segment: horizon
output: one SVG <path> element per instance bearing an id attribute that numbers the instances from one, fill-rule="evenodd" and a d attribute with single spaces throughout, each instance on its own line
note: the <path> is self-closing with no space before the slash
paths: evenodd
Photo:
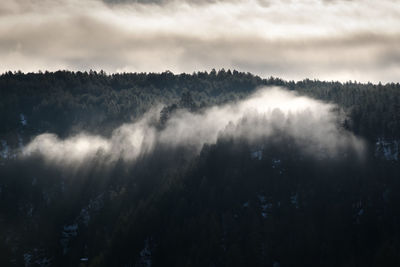
<path id="1" fill-rule="evenodd" d="M 306 78 L 295 80 L 286 79 L 281 77 L 273 76 L 263 76 L 250 72 L 243 71 L 239 71 L 235 69 L 214 69 L 215 68 L 208 70 L 194 71 L 190 73 L 186 72 L 175 73 L 169 70 L 157 72 L 107 72 L 103 70 L 92 70 L 94 69 L 86 70 L 74 70 L 62 69 L 50 71 L 51 70 L 44 70 L 30 71 L 26 72 L 19 70 L 10 70 L 0 73 L 0 77 L 11 73 L 14 75 L 23 74 L 21 75 L 38 74 L 53 74 L 59 72 L 68 72 L 73 74 L 84 73 L 89 74 L 92 72 L 96 75 L 103 75 L 111 77 L 115 75 L 127 75 L 131 74 L 135 75 L 140 74 L 146 75 L 153 74 L 160 75 L 166 73 L 170 73 L 175 76 L 184 75 L 195 75 L 199 73 L 205 73 L 209 76 L 213 70 L 217 73 L 224 70 L 226 72 L 230 71 L 232 74 L 236 71 L 243 74 L 249 74 L 255 77 L 258 77 L 263 80 L 276 79 L 288 83 L 292 82 L 297 83 L 305 81 L 309 81 L 326 83 L 355 84 L 366 85 L 371 84 L 375 86 L 382 85 L 396 85 L 400 84 L 400 82 L 383 82 L 379 81 L 375 82 L 369 81 L 345 80 L 347 81 L 333 80 L 314 79 Z"/>

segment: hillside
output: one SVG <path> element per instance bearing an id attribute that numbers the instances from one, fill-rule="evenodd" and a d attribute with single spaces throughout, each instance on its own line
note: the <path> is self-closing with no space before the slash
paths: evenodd
<path id="1" fill-rule="evenodd" d="M 312 80 L 286 81 L 273 77 L 265 79 L 251 74 L 226 70 L 190 74 L 156 73 L 135 73 L 107 74 L 103 72 L 73 72 L 65 71 L 38 73 L 9 72 L 0 76 L 0 266 L 332 266 L 398 266 L 400 262 L 400 215 L 399 211 L 400 169 L 399 156 L 400 134 L 400 84 L 344 83 Z"/>

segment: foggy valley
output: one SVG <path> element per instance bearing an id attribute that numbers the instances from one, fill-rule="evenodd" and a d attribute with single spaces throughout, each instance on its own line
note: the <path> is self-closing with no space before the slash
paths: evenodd
<path id="1" fill-rule="evenodd" d="M 400 2 L 395 0 L 36 0 L 0 0 L 0 266 L 89 266 L 154 267 L 317 266 L 348 267 L 371 266 L 400 266 L 400 78 Z"/>

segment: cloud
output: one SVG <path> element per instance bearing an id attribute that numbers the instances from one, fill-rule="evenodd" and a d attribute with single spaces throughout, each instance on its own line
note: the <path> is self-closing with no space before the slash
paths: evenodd
<path id="1" fill-rule="evenodd" d="M 113 5 L 128 4 L 150 4 L 163 5 L 181 3 L 187 3 L 195 5 L 199 5 L 210 4 L 221 2 L 238 2 L 241 0 L 101 0 L 105 3 Z"/>
<path id="2" fill-rule="evenodd" d="M 79 1 L 75 0 L 3 0 L 0 6 L 0 56 L 2 60 L 0 71 L 15 70 L 29 71 L 67 69 L 76 70 L 103 69 L 108 72 L 129 71 L 145 72 L 170 70 L 176 72 L 189 72 L 214 68 L 228 68 L 254 72 L 262 76 L 277 76 L 288 79 L 318 78 L 328 80 L 346 80 L 394 82 L 400 81 L 398 75 L 400 68 L 399 52 L 400 26 L 400 6 L 397 1 L 390 0 L 326 1 L 315 0 L 303 1 L 247 1 L 239 0 L 207 1 L 174 0 L 168 1 L 126 1 L 122 4 L 109 4 L 96 0 Z"/>
<path id="3" fill-rule="evenodd" d="M 194 113 L 184 110 L 179 110 L 170 117 L 162 129 L 158 125 L 160 107 L 147 112 L 141 119 L 133 123 L 125 124 L 114 130 L 110 138 L 81 133 L 63 140 L 52 134 L 43 134 L 38 136 L 23 149 L 23 156 L 39 155 L 44 157 L 46 161 L 64 166 L 77 166 L 85 165 L 87 161 L 98 160 L 109 164 L 121 159 L 128 162 L 133 161 L 142 156 L 150 154 L 158 147 L 162 147 L 168 150 L 173 150 L 179 147 L 190 149 L 195 154 L 199 153 L 205 144 L 215 144 L 219 139 L 230 138 L 237 140 L 244 140 L 254 145 L 267 142 L 271 142 L 278 136 L 284 135 L 294 140 L 301 151 L 306 154 L 319 158 L 327 158 L 339 156 L 348 151 L 352 151 L 360 155 L 363 153 L 363 143 L 351 134 L 340 127 L 339 122 L 342 118 L 335 111 L 335 106 L 305 97 L 280 88 L 265 88 L 259 90 L 248 98 L 238 102 L 219 106 L 210 107 L 200 112 Z"/>

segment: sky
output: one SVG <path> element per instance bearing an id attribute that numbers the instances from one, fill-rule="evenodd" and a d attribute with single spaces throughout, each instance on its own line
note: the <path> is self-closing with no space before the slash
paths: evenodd
<path id="1" fill-rule="evenodd" d="M 192 0 L 0 0 L 0 72 L 21 70 L 25 72 L 66 69 L 71 70 L 104 70 L 109 73 L 122 72 L 162 72 L 168 70 L 175 73 L 217 70 L 222 68 L 250 72 L 265 77 L 272 76 L 290 80 L 310 79 L 370 82 L 400 82 L 400 1 L 394 0 Z"/>

